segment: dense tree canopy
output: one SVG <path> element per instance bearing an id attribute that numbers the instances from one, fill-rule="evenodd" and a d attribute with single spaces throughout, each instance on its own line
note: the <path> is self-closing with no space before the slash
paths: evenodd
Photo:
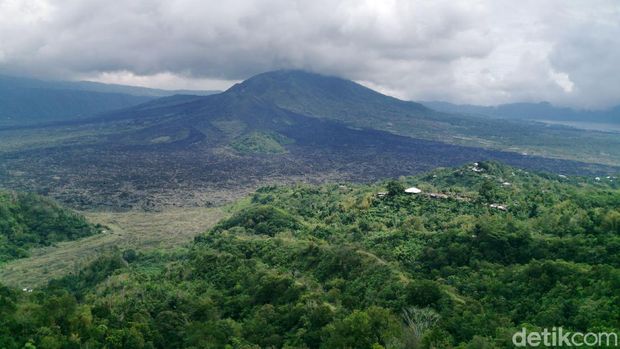
<path id="1" fill-rule="evenodd" d="M 32 194 L 15 193 L 0 191 L 0 263 L 10 260 L 27 256 L 30 248 L 35 247 L 46 246 L 59 241 L 72 240 L 91 235 L 97 232 L 98 228 L 88 223 L 82 216 L 62 208 L 48 199 Z"/>
<path id="2" fill-rule="evenodd" d="M 200 235 L 186 249 L 105 256 L 78 273 L 52 282 L 47 288 L 30 293 L 0 288 L 0 347 L 21 348 L 28 345 L 40 348 L 98 347 L 125 348 L 509 348 L 512 334 L 522 327 L 537 328 L 559 326 L 578 331 L 620 331 L 620 194 L 616 182 L 533 174 L 487 162 L 479 173 L 468 168 L 438 170 L 423 176 L 373 185 L 268 187 L 257 191 L 250 202 L 210 231 Z M 425 192 L 415 195 L 375 195 L 388 185 L 391 191 L 414 185 Z"/>

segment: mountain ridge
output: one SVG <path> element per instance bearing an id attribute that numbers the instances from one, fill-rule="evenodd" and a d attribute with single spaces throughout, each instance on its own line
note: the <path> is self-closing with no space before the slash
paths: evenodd
<path id="1" fill-rule="evenodd" d="M 603 110 L 574 109 L 567 107 L 558 107 L 548 102 L 528 103 L 527 102 L 517 103 L 502 104 L 494 106 L 485 106 L 466 104 L 456 104 L 440 101 L 427 101 L 421 103 L 433 109 L 444 112 L 455 113 L 502 118 L 522 120 L 547 120 L 570 121 L 609 123 L 620 124 L 620 106 L 616 106 Z"/>
<path id="2" fill-rule="evenodd" d="M 23 77 L 0 74 L 0 82 L 6 85 L 10 84 L 16 87 L 41 88 L 45 88 L 63 90 L 78 90 L 94 92 L 111 93 L 120 93 L 138 96 L 157 97 L 163 97 L 178 94 L 203 95 L 208 95 L 222 92 L 214 90 L 162 89 L 139 86 L 128 85 L 82 80 L 50 80 L 27 77 Z"/>
<path id="3" fill-rule="evenodd" d="M 44 123 L 88 118 L 96 114 L 117 109 L 121 109 L 141 104 L 159 97 L 166 96 L 186 91 L 169 91 L 139 87 L 99 83 L 93 82 L 51 81 L 0 75 L 0 125 L 5 126 L 34 125 Z M 194 91 L 193 93 L 209 94 L 213 91 Z"/>

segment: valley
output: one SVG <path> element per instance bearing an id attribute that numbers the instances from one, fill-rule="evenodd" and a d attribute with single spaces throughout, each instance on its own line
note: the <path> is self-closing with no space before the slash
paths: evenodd
<path id="1" fill-rule="evenodd" d="M 224 93 L 207 96 L 179 95 L 157 99 L 137 106 L 101 114 L 85 120 L 72 120 L 36 126 L 0 127 L 0 185 L 8 189 L 38 192 L 79 210 L 157 210 L 167 207 L 207 207 L 221 205 L 244 196 L 261 186 L 277 183 L 365 182 L 414 174 L 436 168 L 492 159 L 520 167 L 565 174 L 609 174 L 618 172 L 620 139 L 613 134 L 590 132 L 558 127 L 543 127 L 526 123 L 498 121 L 436 112 L 416 103 L 403 101 L 383 95 L 347 80 L 299 71 L 278 71 L 258 75 L 234 86 Z"/>
<path id="2" fill-rule="evenodd" d="M 225 143 L 212 145 L 200 132 L 188 130 L 187 137 L 167 144 L 135 145 L 121 145 L 102 143 L 63 146 L 6 153 L 0 156 L 0 182 L 7 188 L 22 191 L 32 191 L 52 197 L 74 208 L 83 210 L 94 209 L 126 210 L 131 209 L 156 210 L 163 207 L 182 206 L 186 207 L 217 206 L 245 196 L 260 186 L 272 183 L 368 182 L 382 178 L 414 174 L 440 166 L 449 166 L 488 159 L 500 160 L 517 166 L 566 174 L 593 174 L 615 173 L 615 167 L 538 157 L 401 137 L 382 132 L 350 129 L 343 126 L 324 127 L 313 134 L 303 127 L 281 130 L 281 134 L 296 141 L 282 146 L 287 151 L 273 154 L 240 153 Z"/>

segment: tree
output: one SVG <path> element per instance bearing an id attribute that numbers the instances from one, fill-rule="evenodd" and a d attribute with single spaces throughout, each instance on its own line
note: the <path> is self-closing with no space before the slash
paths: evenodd
<path id="1" fill-rule="evenodd" d="M 389 197 L 390 196 L 395 196 L 402 195 L 404 192 L 405 188 L 403 184 L 399 181 L 395 180 L 391 180 L 386 185 Z"/>
<path id="2" fill-rule="evenodd" d="M 402 315 L 405 325 L 403 337 L 403 343 L 406 348 L 419 348 L 421 340 L 426 331 L 432 328 L 439 321 L 440 317 L 433 309 L 425 308 L 409 307 L 411 308 L 405 308 Z"/>
<path id="3" fill-rule="evenodd" d="M 603 229 L 607 232 L 616 234 L 620 234 L 620 211 L 610 211 L 604 216 L 602 224 Z"/>
<path id="4" fill-rule="evenodd" d="M 409 304 L 421 307 L 426 307 L 436 305 L 442 296 L 442 292 L 439 287 L 435 282 L 428 280 L 417 280 L 410 283 L 407 287 L 407 300 L 408 304 Z"/>
<path id="5" fill-rule="evenodd" d="M 379 345 L 384 346 L 399 337 L 401 333 L 401 329 L 399 323 L 388 310 L 378 307 L 371 307 L 364 311 L 356 310 L 345 318 L 327 326 L 327 339 L 320 348 L 349 348 L 370 349 L 375 348 Z"/>
<path id="6" fill-rule="evenodd" d="M 478 193 L 481 200 L 486 203 L 494 203 L 499 198 L 497 185 L 492 181 L 488 179 L 486 179 L 481 186 Z"/>

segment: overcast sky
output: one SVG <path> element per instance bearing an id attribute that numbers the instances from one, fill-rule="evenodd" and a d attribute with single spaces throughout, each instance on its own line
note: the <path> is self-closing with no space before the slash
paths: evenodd
<path id="1" fill-rule="evenodd" d="M 0 73 L 62 79 L 85 79 L 168 88 L 224 89 L 232 83 L 260 72 L 283 68 L 298 68 L 349 78 L 400 98 L 418 100 L 444 100 L 461 103 L 496 104 L 509 102 L 546 100 L 556 104 L 600 109 L 620 102 L 620 0 L 568 0 L 410 1 L 254 0 L 0 0 Z"/>

